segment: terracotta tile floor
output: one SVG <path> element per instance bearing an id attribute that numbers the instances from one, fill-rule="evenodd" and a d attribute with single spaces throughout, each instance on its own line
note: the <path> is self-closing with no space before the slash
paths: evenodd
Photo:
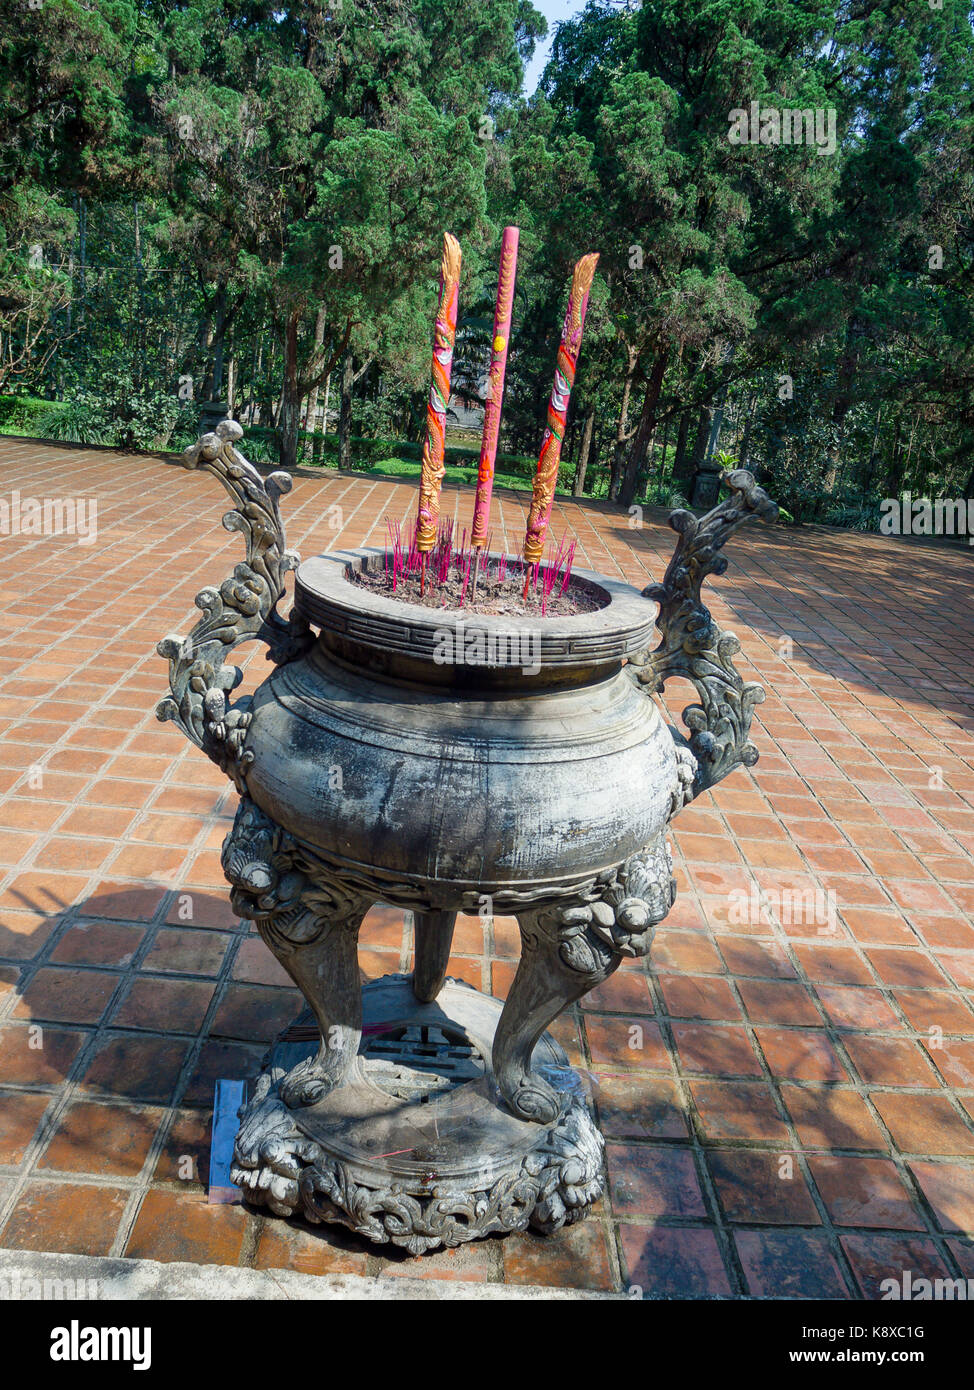
<path id="1" fill-rule="evenodd" d="M 215 480 L 158 460 L 43 446 L 0 440 L 0 495 L 97 497 L 98 540 L 0 535 L 4 639 L 0 653 L 0 1242 L 7 1246 L 265 1266 L 643 1290 L 652 1295 L 874 1297 L 884 1276 L 974 1274 L 974 696 L 969 554 L 848 533 L 755 528 L 731 542 L 729 571 L 712 590 L 715 616 L 742 637 L 746 671 L 768 689 L 753 730 L 762 758 L 682 814 L 673 835 L 681 892 L 646 964 L 629 965 L 556 1027 L 589 1080 L 608 1141 L 610 1195 L 593 1219 L 550 1240 L 524 1235 L 418 1260 L 383 1253 L 346 1235 L 204 1202 L 213 1080 L 252 1074 L 268 1039 L 297 1011 L 297 996 L 268 952 L 230 913 L 217 857 L 235 797 L 218 771 L 153 714 L 167 681 L 156 640 L 192 625 L 194 593 L 230 573 L 241 543 L 218 525 L 227 504 Z M 284 506 L 290 544 L 305 554 L 381 540 L 385 515 L 406 515 L 416 496 L 411 484 L 336 477 L 298 480 Z M 638 529 L 609 506 L 559 503 L 554 524 L 578 536 L 581 564 L 641 584 L 660 577 L 674 539 L 656 514 Z M 514 922 L 461 920 L 454 973 L 502 994 L 510 984 L 517 948 Z M 376 909 L 362 934 L 365 977 L 410 967 L 410 930 L 392 910 Z M 523 526 L 524 496 L 495 498 L 496 536 L 514 550 Z M 464 488 L 444 500 L 468 524 L 473 492 Z M 251 686 L 267 671 L 260 653 L 246 672 Z M 670 691 L 674 716 L 687 700 Z"/>

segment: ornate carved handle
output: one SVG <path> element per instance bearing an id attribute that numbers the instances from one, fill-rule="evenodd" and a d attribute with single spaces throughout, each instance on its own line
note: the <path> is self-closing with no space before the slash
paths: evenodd
<path id="1" fill-rule="evenodd" d="M 297 567 L 299 555 L 287 550 L 277 499 L 291 489 L 291 475 L 275 471 L 265 481 L 234 445 L 244 434 L 241 425 L 227 418 L 183 454 L 184 467 L 204 469 L 218 478 L 237 505 L 222 518 L 225 529 L 244 533 L 248 555 L 218 589 L 205 588 L 194 599 L 203 615 L 187 637 L 171 634 L 158 643 L 158 654 L 169 659 L 170 695 L 160 702 L 155 713 L 160 721 L 171 720 L 244 790 L 243 773 L 252 756 L 243 747 L 251 716 L 249 697 L 230 707 L 228 696 L 243 678 L 239 667 L 224 665 L 224 657 L 241 642 L 256 639 L 268 644 L 268 659 L 280 664 L 298 658 L 313 641 L 306 624 L 292 614 L 286 621 L 275 610 L 284 593 L 286 572 Z"/>
<path id="2" fill-rule="evenodd" d="M 758 683 L 744 683 L 731 659 L 741 648 L 737 637 L 720 629 L 699 596 L 702 582 L 710 574 L 723 574 L 728 561 L 719 553 L 729 537 L 745 522 L 776 517 L 779 509 L 746 470 L 734 470 L 724 477 L 732 495 L 699 519 L 687 510 L 673 511 L 668 522 L 680 537 L 661 584 L 649 585 L 642 593 L 661 605 L 656 623 L 662 635 L 658 648 L 633 659 L 636 680 L 660 693 L 666 680 L 677 675 L 691 680 L 702 702 L 685 708 L 682 717 L 691 738 L 670 727 L 677 749 L 679 781 L 673 797 L 670 816 L 737 766 L 751 766 L 758 760 L 758 751 L 748 738 L 754 706 L 764 700 L 764 690 Z"/>

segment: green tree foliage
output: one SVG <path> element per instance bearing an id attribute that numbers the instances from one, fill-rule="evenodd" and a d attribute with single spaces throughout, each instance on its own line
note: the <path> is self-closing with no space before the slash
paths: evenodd
<path id="1" fill-rule="evenodd" d="M 444 226 L 476 245 L 484 232 L 486 143 L 479 137 L 494 102 L 517 91 L 520 81 L 519 29 L 531 15 L 511 0 L 493 0 L 477 7 L 452 7 L 424 0 L 344 0 L 339 4 L 249 7 L 244 25 L 231 5 L 160 14 L 167 67 L 152 96 L 160 119 L 158 151 L 173 208 L 172 251 L 195 261 L 201 281 L 214 289 L 207 348 L 220 344 L 245 298 L 256 298 L 278 341 L 283 379 L 276 418 L 283 464 L 294 464 L 302 405 L 342 360 L 346 385 L 352 377 L 352 354 L 377 356 L 399 313 L 429 309 L 435 290 L 434 269 Z M 427 288 L 425 303 L 415 300 L 419 280 Z"/>
<path id="2" fill-rule="evenodd" d="M 228 400 L 252 428 L 274 431 L 280 461 L 292 467 L 319 428 L 338 422 L 340 463 L 354 464 L 353 439 L 420 441 L 441 232 L 456 232 L 465 252 L 454 382 L 468 400 L 482 389 L 501 227 L 522 228 L 502 446 L 518 456 L 537 452 L 572 263 L 587 250 L 600 252 L 563 457 L 577 491 L 620 500 L 707 496 L 727 455 L 755 468 L 796 518 L 875 526 L 881 496 L 905 490 L 974 495 L 974 330 L 971 320 L 974 192 L 974 43 L 968 6 L 887 0 L 593 0 L 559 28 L 538 93 L 523 95 L 522 67 L 545 23 L 527 0 L 449 6 L 442 0 L 196 0 L 174 5 L 157 0 L 32 1 L 0 17 L 0 381 L 75 405 L 57 429 L 92 427 L 99 394 L 144 437 L 151 401 L 172 397 L 155 437 L 180 441 L 201 401 Z M 799 139 L 785 140 L 789 112 L 819 116 Z"/>
<path id="3" fill-rule="evenodd" d="M 99 196 L 128 189 L 132 172 L 126 85 L 138 43 L 136 6 L 123 0 L 95 7 L 69 0 L 29 0 L 0 8 L 0 352 L 0 390 L 24 377 L 41 373 L 56 350 L 58 339 L 50 320 L 70 303 L 72 293 L 71 258 L 76 226 L 75 208 L 78 196 Z"/>

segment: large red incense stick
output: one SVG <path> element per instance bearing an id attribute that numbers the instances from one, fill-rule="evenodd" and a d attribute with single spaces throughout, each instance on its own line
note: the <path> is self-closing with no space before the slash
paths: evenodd
<path id="1" fill-rule="evenodd" d="M 423 557 L 423 577 L 425 581 L 425 557 L 436 542 L 440 503 L 440 489 L 445 470 L 445 417 L 450 394 L 450 382 L 457 316 L 461 255 L 459 243 L 450 233 L 444 233 L 439 298 L 434 333 L 431 387 L 427 411 L 427 429 L 422 458 L 416 544 Z"/>
<path id="2" fill-rule="evenodd" d="M 548 406 L 547 421 L 536 472 L 523 552 L 524 559 L 530 565 L 541 561 L 554 496 L 569 401 L 581 345 L 583 325 L 598 255 L 593 253 L 585 256 L 575 264 L 570 296 L 558 352 L 554 381 Z"/>
<path id="3" fill-rule="evenodd" d="M 501 416 L 506 366 L 510 336 L 519 234 L 518 227 L 505 227 L 502 237 L 499 276 L 495 307 L 491 363 L 489 371 L 471 541 L 478 550 L 486 544 L 489 527 L 491 498 Z"/>

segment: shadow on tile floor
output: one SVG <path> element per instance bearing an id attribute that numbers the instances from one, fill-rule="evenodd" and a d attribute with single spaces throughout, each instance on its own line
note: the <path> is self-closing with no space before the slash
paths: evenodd
<path id="1" fill-rule="evenodd" d="M 313 1272 L 366 1272 L 608 1289 L 636 1286 L 655 1296 L 869 1296 L 889 1263 L 906 1258 L 917 1276 L 946 1277 L 971 1258 L 956 1192 L 936 1190 L 945 1170 L 935 1155 L 907 1168 L 879 1127 L 860 1087 L 755 1081 L 749 1060 L 735 1061 L 729 1027 L 698 1020 L 692 1047 L 686 1024 L 654 1015 L 646 974 L 637 965 L 622 972 L 565 1025 L 565 1041 L 588 1081 L 607 1140 L 609 1195 L 589 1220 L 547 1239 L 527 1233 L 418 1257 L 374 1245 L 336 1227 L 281 1220 L 243 1206 L 211 1206 L 205 1203 L 213 1086 L 218 1078 L 252 1078 L 268 1043 L 303 1007 L 296 989 L 280 985 L 272 956 L 228 912 L 220 894 L 196 894 L 191 922 L 178 923 L 181 894 L 148 886 L 114 890 L 70 906 L 24 898 L 18 909 L 35 925 L 0 926 L 0 955 L 27 959 L 22 979 L 8 966 L 8 998 L 0 1036 L 0 1152 L 8 1215 L 0 1243 L 21 1247 L 292 1268 Z M 384 911 L 376 919 L 368 948 L 373 973 L 397 972 L 409 949 L 408 933 Z M 623 1041 L 637 1025 L 644 1043 L 635 1059 Z M 471 923 L 464 944 L 476 950 L 476 923 Z M 242 959 L 248 979 L 235 979 L 234 964 Z M 253 944 L 255 965 L 241 952 Z"/>

